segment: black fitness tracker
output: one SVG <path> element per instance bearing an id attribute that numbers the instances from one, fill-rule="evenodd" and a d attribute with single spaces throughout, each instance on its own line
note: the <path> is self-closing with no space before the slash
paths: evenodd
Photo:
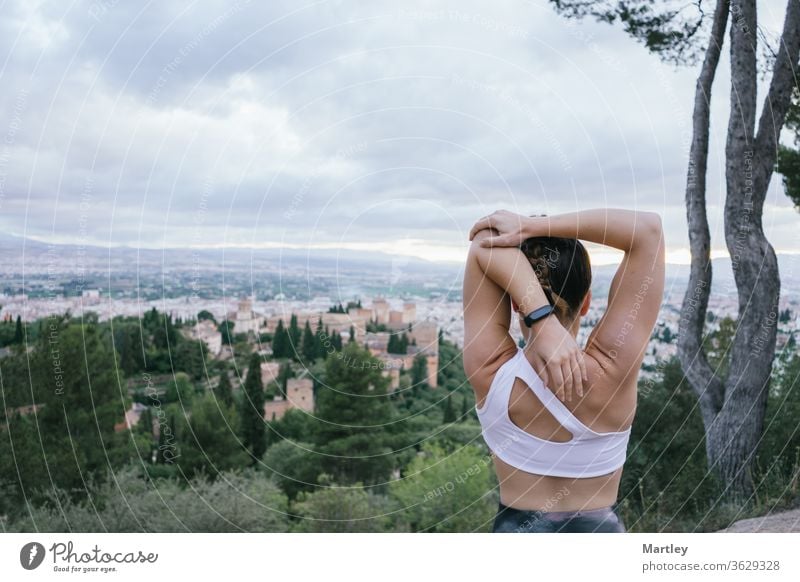
<path id="1" fill-rule="evenodd" d="M 534 310 L 524 317 L 524 322 L 527 327 L 531 327 L 534 323 L 546 317 L 555 311 L 554 306 L 550 304 L 538 308 Z"/>

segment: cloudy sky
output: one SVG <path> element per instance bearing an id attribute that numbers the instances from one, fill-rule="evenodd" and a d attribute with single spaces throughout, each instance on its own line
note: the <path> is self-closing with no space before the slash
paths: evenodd
<path id="1" fill-rule="evenodd" d="M 695 69 L 662 64 L 618 29 L 592 22 L 574 23 L 557 16 L 544 0 L 404 2 L 372 1 L 218 1 L 129 3 L 116 0 L 34 2 L 4 1 L 0 26 L 0 232 L 56 242 L 141 246 L 239 246 L 374 249 L 438 260 L 459 260 L 466 252 L 466 235 L 473 221 L 497 208 L 551 214 L 601 206 L 638 208 L 663 214 L 671 262 L 688 259 L 683 197 Z M 722 213 L 723 155 L 728 106 L 727 59 L 723 61 L 715 88 L 708 198 L 715 254 L 724 256 Z M 799 252 L 796 214 L 775 177 L 766 203 L 765 228 L 778 252 Z M 766 28 L 779 29 L 784 2 L 765 2 L 759 15 Z M 597 248 L 595 261 L 614 260 Z"/>

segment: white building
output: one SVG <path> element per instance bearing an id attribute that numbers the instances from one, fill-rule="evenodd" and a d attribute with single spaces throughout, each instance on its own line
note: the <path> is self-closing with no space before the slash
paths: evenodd
<path id="1" fill-rule="evenodd" d="M 191 329 L 191 337 L 204 342 L 208 348 L 210 354 L 217 356 L 221 353 L 222 347 L 222 334 L 218 330 L 213 321 L 208 320 L 204 320 L 199 322 Z"/>

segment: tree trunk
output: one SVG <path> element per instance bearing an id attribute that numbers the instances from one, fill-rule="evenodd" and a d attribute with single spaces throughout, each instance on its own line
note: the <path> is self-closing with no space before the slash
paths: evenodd
<path id="1" fill-rule="evenodd" d="M 677 346 L 679 359 L 688 382 L 697 394 L 704 425 L 707 432 L 722 406 L 724 391 L 723 383 L 710 366 L 702 346 L 702 339 L 712 278 L 712 265 L 710 259 L 710 237 L 706 209 L 706 177 L 709 137 L 711 91 L 723 44 L 729 12 L 729 0 L 718 0 L 714 14 L 709 42 L 696 85 L 693 115 L 693 137 L 690 149 L 685 198 L 691 255 L 690 278 L 682 306 Z M 706 447 L 708 458 L 713 456 L 707 439 Z"/>
<path id="2" fill-rule="evenodd" d="M 689 287 L 683 303 L 681 321 L 685 328 L 679 339 L 679 356 L 688 380 L 698 395 L 707 437 L 706 446 L 710 468 L 726 487 L 726 497 L 736 501 L 746 500 L 753 492 L 751 466 L 762 432 L 775 345 L 780 282 L 776 256 L 763 231 L 762 222 L 763 205 L 777 155 L 778 139 L 789 106 L 794 75 L 800 50 L 800 1 L 788 0 L 784 27 L 771 85 L 764 104 L 757 135 L 755 131 L 756 101 L 756 0 L 737 0 L 731 4 L 731 109 L 726 146 L 726 172 L 725 239 L 731 257 L 738 298 L 738 320 L 730 355 L 729 374 L 723 386 L 709 366 L 702 348 L 701 338 L 711 279 L 708 229 L 705 214 L 704 189 L 687 185 L 687 215 L 689 220 L 692 267 Z M 705 156 L 707 152 L 708 118 L 698 114 L 698 102 L 696 97 L 693 152 L 697 157 L 690 161 L 690 183 L 694 164 L 699 178 L 705 179 Z M 708 61 L 716 67 L 716 60 L 707 53 L 698 86 L 699 94 Z M 726 9 L 718 4 L 713 31 L 718 32 L 717 19 Z M 713 36 L 708 50 L 717 50 L 721 40 Z M 694 152 L 697 141 L 705 150 Z"/>

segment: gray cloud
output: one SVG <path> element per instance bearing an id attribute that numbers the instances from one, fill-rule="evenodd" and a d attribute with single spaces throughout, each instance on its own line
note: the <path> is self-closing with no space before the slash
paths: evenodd
<path id="1" fill-rule="evenodd" d="M 509 2 L 497 7 L 478 2 L 403 3 L 379 2 L 163 2 L 144 5 L 106 0 L 34 5 L 18 0 L 0 24 L 4 93 L 0 95 L 5 143 L 0 162 L 0 229 L 43 238 L 152 245 L 231 244 L 353 244 L 419 240 L 430 246 L 464 249 L 464 235 L 475 218 L 501 206 L 529 213 L 554 213 L 603 205 L 635 207 L 662 212 L 668 225 L 670 248 L 686 246 L 683 188 L 694 71 L 665 67 L 617 29 L 593 23 L 571 23 L 554 15 L 545 2 Z M 726 91 L 717 90 L 708 192 L 711 204 L 721 205 Z M 796 248 L 796 239 L 784 216 L 790 206 L 775 179 L 764 222 L 779 249 Z M 720 226 L 717 247 L 723 248 L 719 210 L 711 208 L 712 229 Z"/>

